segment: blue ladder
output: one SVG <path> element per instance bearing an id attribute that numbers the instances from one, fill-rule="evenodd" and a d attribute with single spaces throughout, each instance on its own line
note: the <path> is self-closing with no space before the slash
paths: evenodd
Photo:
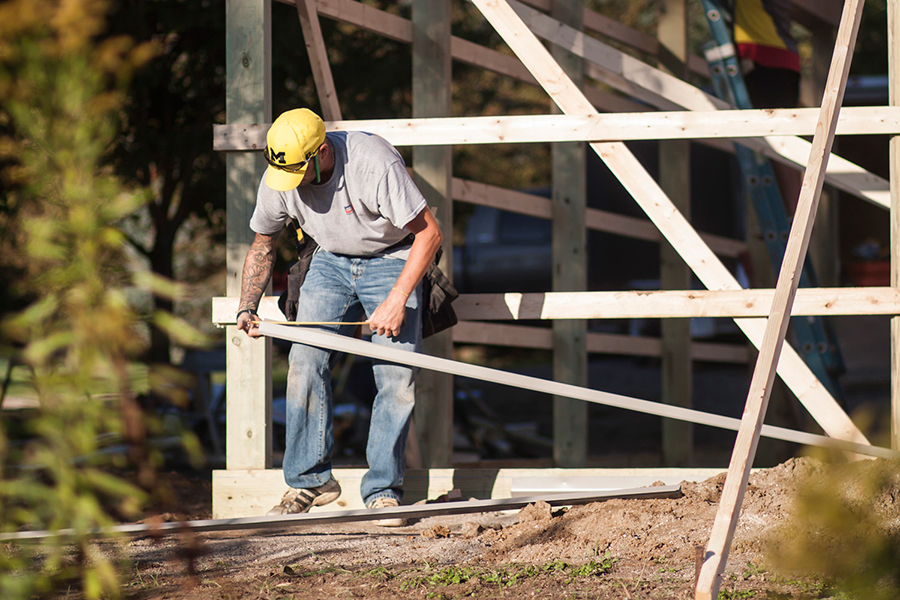
<path id="1" fill-rule="evenodd" d="M 776 273 L 780 270 L 790 229 L 790 222 L 768 158 L 740 144 L 735 144 L 736 154 L 741 172 L 744 189 L 753 206 L 762 235 Z M 752 107 L 722 8 L 717 0 L 701 0 L 714 41 L 707 43 L 704 48 L 715 92 L 722 99 L 741 109 L 748 109 Z M 843 396 L 839 378 L 846 370 L 833 329 L 825 318 L 813 316 L 803 316 L 791 318 L 791 328 L 801 356 L 816 376 L 840 402 Z M 809 257 L 804 262 L 799 287 L 816 287 L 816 277 Z"/>

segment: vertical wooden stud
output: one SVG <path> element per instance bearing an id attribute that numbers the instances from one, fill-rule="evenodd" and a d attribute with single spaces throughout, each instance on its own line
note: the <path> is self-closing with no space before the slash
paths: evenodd
<path id="1" fill-rule="evenodd" d="M 897 288 L 900 284 L 900 136 L 892 136 L 890 140 L 890 188 L 891 196 L 890 219 L 891 269 L 891 286 Z M 889 93 L 889 105 L 894 106 L 900 105 L 900 0 L 887 0 L 888 22 Z M 892 317 L 891 322 L 891 443 L 893 449 L 900 450 L 900 317 Z"/>
<path id="2" fill-rule="evenodd" d="M 661 323 L 662 355 L 661 359 L 662 399 L 664 403 L 685 407 L 692 407 L 691 319 L 664 319 Z M 688 24 L 686 0 L 664 0 L 657 29 L 661 50 L 660 68 L 685 80 L 688 73 L 686 64 L 688 53 Z M 690 154 L 691 144 L 689 140 L 665 140 L 659 144 L 659 170 L 660 186 L 682 214 L 689 219 L 691 187 L 690 168 Z M 667 466 L 688 466 L 692 463 L 693 440 L 693 424 L 664 418 L 662 422 L 662 463 Z M 691 270 L 670 243 L 663 241 L 660 246 L 660 281 L 662 289 L 682 290 L 691 289 Z"/>
<path id="3" fill-rule="evenodd" d="M 552 144 L 552 286 L 554 291 L 587 291 L 587 256 L 585 222 L 586 200 L 586 145 L 580 142 L 566 142 Z M 559 467 L 576 468 L 586 466 L 588 451 L 588 404 L 556 395 L 553 399 L 553 422 L 554 464 Z M 555 381 L 581 386 L 587 386 L 587 329 L 585 320 L 554 320 L 553 325 L 553 372 Z M 581 0 L 552 0 L 550 16 L 580 31 L 583 26 L 583 4 Z M 577 86 L 583 86 L 584 59 L 554 44 L 551 48 L 551 54 Z"/>
<path id="4" fill-rule="evenodd" d="M 429 0 L 425 2 L 413 2 L 412 9 L 413 41 L 413 118 L 451 116 L 451 0 Z M 452 462 L 453 400 L 453 375 L 421 370 L 417 380 L 417 401 L 414 418 L 425 467 L 434 468 L 450 467 Z M 424 146 L 413 148 L 413 170 L 415 182 L 426 198 L 430 207 L 437 209 L 437 217 L 444 237 L 442 258 L 439 266 L 448 277 L 452 276 L 453 209 L 452 200 L 452 148 L 447 146 Z M 424 349 L 427 354 L 452 359 L 452 334 L 450 329 L 424 340 Z"/>
<path id="5" fill-rule="evenodd" d="M 226 468 L 231 469 L 264 469 L 271 466 L 271 340 L 267 338 L 252 340 L 232 326 L 226 327 L 226 393 L 227 413 L 226 436 Z M 226 119 L 229 124 L 247 124 L 271 122 L 271 3 L 267 0 L 228 0 L 226 6 Z M 227 276 L 226 291 L 229 296 L 240 296 L 242 266 L 253 235 L 247 224 L 255 204 L 256 192 L 265 164 L 259 152 L 249 153 L 229 153 L 226 158 L 227 188 Z"/>

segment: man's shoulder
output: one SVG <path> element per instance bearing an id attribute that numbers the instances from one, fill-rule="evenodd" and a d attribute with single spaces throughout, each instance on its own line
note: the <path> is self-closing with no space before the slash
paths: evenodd
<path id="1" fill-rule="evenodd" d="M 359 154 L 370 156 L 374 153 L 394 156 L 398 155 L 396 149 L 384 138 L 376 134 L 363 131 L 348 131 L 346 132 L 335 132 L 345 134 L 337 139 L 347 150 L 350 155 Z"/>

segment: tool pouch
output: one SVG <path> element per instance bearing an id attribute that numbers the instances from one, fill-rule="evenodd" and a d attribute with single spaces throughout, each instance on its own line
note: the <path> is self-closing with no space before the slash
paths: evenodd
<path id="1" fill-rule="evenodd" d="M 298 234 L 297 241 L 298 261 L 289 268 L 286 289 L 280 296 L 278 302 L 279 306 L 287 321 L 295 321 L 297 317 L 300 294 L 300 290 L 310 266 L 313 256 L 318 248 L 317 242 L 308 235 Z"/>

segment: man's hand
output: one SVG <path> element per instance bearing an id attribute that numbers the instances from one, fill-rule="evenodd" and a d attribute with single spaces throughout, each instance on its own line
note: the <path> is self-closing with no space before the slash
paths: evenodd
<path id="1" fill-rule="evenodd" d="M 259 316 L 252 312 L 242 312 L 237 318 L 237 327 L 238 329 L 246 332 L 249 337 L 255 338 L 261 337 L 261 334 L 258 329 Z"/>
<path id="2" fill-rule="evenodd" d="M 255 307 L 259 307 L 259 302 L 268 284 L 275 261 L 275 251 L 278 234 L 266 235 L 257 233 L 249 249 L 243 266 L 242 277 L 241 297 L 237 319 L 237 328 L 246 332 L 249 337 L 254 338 L 260 337 L 257 324 L 252 321 L 259 321 Z"/>
<path id="3" fill-rule="evenodd" d="M 394 288 L 386 299 L 368 318 L 370 330 L 374 333 L 385 336 L 392 337 L 398 336 L 405 319 L 405 308 L 407 297 L 401 290 Z"/>

